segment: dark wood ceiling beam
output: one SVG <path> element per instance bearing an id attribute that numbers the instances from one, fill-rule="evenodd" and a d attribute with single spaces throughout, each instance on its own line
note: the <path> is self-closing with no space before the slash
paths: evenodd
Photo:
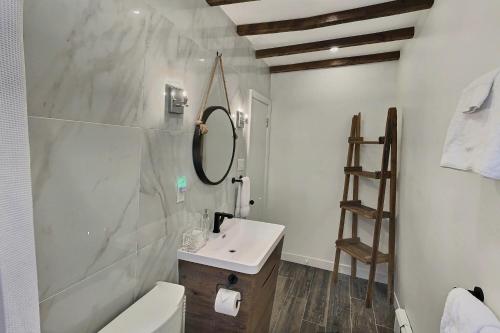
<path id="1" fill-rule="evenodd" d="M 435 0 L 398 0 L 342 11 L 326 14 L 310 17 L 295 19 L 279 21 L 249 24 L 241 25 L 237 26 L 237 31 L 240 36 L 266 34 L 305 30 L 313 29 L 352 22 L 384 17 L 422 10 L 431 8 Z"/>
<path id="2" fill-rule="evenodd" d="M 239 3 L 257 1 L 261 1 L 259 0 L 206 0 L 209 5 L 212 6 L 219 6 L 233 4 Z"/>
<path id="3" fill-rule="evenodd" d="M 269 71 L 273 74 L 276 73 L 280 73 L 316 69 L 321 69 L 337 67 L 365 64 L 399 60 L 400 56 L 400 51 L 390 52 L 367 55 L 333 59 L 310 62 L 276 66 L 271 66 Z"/>
<path id="4" fill-rule="evenodd" d="M 328 50 L 333 47 L 337 47 L 341 48 L 357 46 L 394 41 L 409 39 L 413 38 L 415 31 L 414 27 L 408 27 L 410 28 L 405 28 L 381 32 L 363 35 L 354 36 L 308 43 L 279 47 L 257 50 L 256 55 L 257 59 L 272 57 L 289 55 L 312 52 Z"/>

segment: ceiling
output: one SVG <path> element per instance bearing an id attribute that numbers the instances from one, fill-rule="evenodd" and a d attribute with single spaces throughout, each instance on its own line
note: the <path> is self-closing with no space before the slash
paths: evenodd
<path id="1" fill-rule="evenodd" d="M 237 3 L 220 6 L 233 21 L 237 25 L 268 22 L 303 18 L 369 6 L 389 2 L 377 0 L 259 0 L 255 1 Z M 300 44 L 375 33 L 396 29 L 414 27 L 420 16 L 424 14 L 426 10 L 421 10 L 402 14 L 370 19 L 312 29 L 276 33 L 260 34 L 246 36 L 253 45 L 256 50 Z M 277 66 L 323 60 L 374 54 L 384 52 L 399 51 L 408 39 L 385 42 L 380 42 L 356 46 L 342 47 L 335 53 L 328 50 L 317 51 L 290 55 L 268 57 L 262 59 L 270 66 Z M 420 0 L 399 0 L 402 1 L 417 2 Z"/>

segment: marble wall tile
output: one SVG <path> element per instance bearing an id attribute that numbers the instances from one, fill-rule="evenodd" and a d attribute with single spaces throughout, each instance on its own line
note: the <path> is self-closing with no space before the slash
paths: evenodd
<path id="1" fill-rule="evenodd" d="M 235 186 L 230 181 L 231 176 L 236 174 L 234 164 L 232 173 L 222 184 L 215 186 L 209 186 L 202 183 L 198 178 L 194 169 L 191 152 L 193 131 L 144 130 L 142 154 L 140 208 L 139 231 L 139 247 L 143 247 L 162 237 L 167 236 L 173 229 L 178 228 L 181 222 L 176 221 L 171 225 L 171 216 L 182 217 L 181 213 L 186 212 L 195 215 L 184 215 L 190 219 L 184 221 L 186 228 L 195 224 L 206 208 L 211 212 L 218 210 L 231 212 L 234 208 Z M 185 195 L 185 202 L 177 203 L 176 188 L 176 179 L 180 176 L 186 176 L 188 181 L 188 189 Z M 245 156 L 245 152 L 237 153 Z"/>
<path id="2" fill-rule="evenodd" d="M 249 90 L 253 88 L 268 96 L 270 88 L 268 67 L 261 61 L 256 61 L 254 52 L 248 40 L 237 36 L 234 24 L 218 9 L 200 3 L 196 6 L 188 1 L 182 6 L 176 0 L 167 7 L 159 5 L 157 0 L 145 0 L 154 8 L 160 10 L 152 10 L 147 33 L 147 46 L 145 58 L 144 87 L 144 104 L 139 122 L 140 127 L 177 130 L 184 129 L 191 129 L 200 109 L 203 96 L 207 88 L 211 66 L 217 51 L 222 52 L 224 61 L 229 97 L 232 109 L 246 110 Z M 163 93 L 166 82 L 188 90 L 189 104 L 183 116 L 165 114 Z M 209 98 L 209 105 L 227 105 L 220 73 L 217 73 Z M 192 23 L 188 28 L 178 24 L 178 17 L 171 12 L 181 13 L 190 12 L 192 17 L 188 15 Z M 203 27 L 200 33 L 196 33 L 198 27 Z"/>
<path id="3" fill-rule="evenodd" d="M 157 12 L 172 22 L 183 35 L 189 38 L 192 38 L 193 25 L 195 24 L 198 11 L 208 6 L 205 1 L 193 0 L 169 0 L 168 4 L 161 0 L 145 0 L 148 6 L 155 8 Z"/>
<path id="4" fill-rule="evenodd" d="M 155 130 L 143 130 L 143 139 L 140 188 L 140 215 L 138 224 L 139 238 L 139 249 L 166 236 L 166 226 L 168 217 L 185 208 L 185 203 L 176 204 L 176 179 L 180 176 L 186 176 L 190 181 L 189 151 L 185 150 L 189 138 L 187 134 L 181 131 L 175 132 Z"/>
<path id="5" fill-rule="evenodd" d="M 136 128 L 102 125 L 79 122 L 30 117 L 29 121 L 32 169 L 34 210 L 40 299 L 42 300 L 132 253 L 136 250 L 137 242 L 136 232 L 138 215 L 139 200 L 138 191 L 139 187 L 141 130 Z"/>
<path id="6" fill-rule="evenodd" d="M 194 40 L 207 50 L 214 51 L 219 50 L 228 43 L 234 42 L 233 40 L 237 38 L 242 39 L 236 35 L 236 28 L 230 19 L 218 7 L 210 7 L 205 1 L 195 0 L 170 0 L 167 6 L 162 0 L 145 0 L 151 7 L 156 8 L 159 13 L 172 22 L 184 36 Z"/>
<path id="7" fill-rule="evenodd" d="M 138 282 L 136 292 L 136 299 L 138 299 L 152 289 L 157 281 L 177 282 L 177 280 L 175 267 L 171 267 L 173 262 L 169 259 L 169 246 L 166 236 L 157 240 L 139 250 L 137 256 L 137 278 Z"/>
<path id="8" fill-rule="evenodd" d="M 237 36 L 234 25 L 219 8 L 209 7 L 202 1 L 172 1 L 167 4 L 159 0 L 122 1 L 116 0 L 104 2 L 85 0 L 80 0 L 70 4 L 61 0 L 26 0 L 25 27 L 28 109 L 30 115 L 112 124 L 140 126 L 147 128 L 180 129 L 183 125 L 190 126 L 195 118 L 206 86 L 212 62 L 217 50 L 223 52 L 227 72 L 242 73 L 256 83 L 261 78 L 259 85 L 253 84 L 264 94 L 269 94 L 269 73 L 265 64 L 255 59 L 253 50 L 248 40 Z M 184 117 L 165 114 L 163 91 L 166 82 L 188 89 L 191 104 Z M 231 97 L 232 107 L 239 108 L 246 104 L 243 97 L 236 102 Z M 219 84 L 216 93 L 219 97 L 222 93 Z M 218 104 L 224 103 L 224 99 L 219 98 Z"/>
<path id="9" fill-rule="evenodd" d="M 145 44 L 148 14 L 136 11 L 141 2 L 132 0 L 77 0 L 73 1 L 59 0 L 25 0 L 24 28 L 29 115 L 113 124 L 134 124 L 141 107 Z"/>
<path id="10" fill-rule="evenodd" d="M 201 218 L 200 214 L 183 210 L 171 215 L 168 220 L 166 236 L 154 241 L 142 248 L 138 252 L 138 264 L 137 275 L 138 281 L 137 298 L 142 296 L 154 287 L 157 281 L 165 281 L 174 283 L 178 283 L 177 249 L 181 247 L 182 241 L 182 234 L 191 227 L 191 222 Z"/>
<path id="11" fill-rule="evenodd" d="M 41 328 L 44 333 L 94 333 L 103 327 L 134 302 L 134 291 L 137 285 L 136 271 L 137 259 L 135 254 L 125 258 L 63 291 L 40 303 Z"/>
<path id="12" fill-rule="evenodd" d="M 174 27 L 173 23 L 160 14 L 152 13 L 147 36 L 147 49 L 145 54 L 144 89 L 144 102 L 141 115 L 138 120 L 140 125 L 145 128 L 151 128 L 177 130 L 185 129 L 191 127 L 196 116 L 209 75 L 213 55 L 207 52 L 191 39 L 184 36 Z M 164 94 L 166 83 L 184 89 L 188 92 L 189 106 L 185 108 L 184 115 L 169 114 L 165 112 L 165 98 Z"/>
<path id="13" fill-rule="evenodd" d="M 172 216 L 177 216 L 184 211 L 194 209 L 193 195 L 198 191 L 209 192 L 203 186 L 196 183 L 201 183 L 196 177 L 191 157 L 192 133 L 187 131 L 144 130 L 142 156 L 140 203 L 139 236 L 139 248 L 147 245 L 154 241 L 167 235 L 167 224 Z M 176 179 L 181 176 L 187 177 L 188 183 L 188 190 L 186 194 L 185 202 L 177 203 L 176 188 Z M 194 225 L 194 221 L 185 221 L 186 224 Z M 205 199 L 210 199 L 205 194 Z"/>

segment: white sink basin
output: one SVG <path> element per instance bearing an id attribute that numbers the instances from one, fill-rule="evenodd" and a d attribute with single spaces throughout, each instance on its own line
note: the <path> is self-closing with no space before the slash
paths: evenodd
<path id="1" fill-rule="evenodd" d="M 182 260 L 219 268 L 247 274 L 257 274 L 263 266 L 284 235 L 285 227 L 281 225 L 254 221 L 234 218 L 224 220 L 219 234 L 215 234 L 211 233 L 207 244 L 195 253 L 184 251 L 179 249 L 177 253 L 177 258 Z"/>

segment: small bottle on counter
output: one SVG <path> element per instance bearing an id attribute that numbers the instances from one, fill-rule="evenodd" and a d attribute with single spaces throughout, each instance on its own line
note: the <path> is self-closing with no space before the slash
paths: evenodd
<path id="1" fill-rule="evenodd" d="M 208 240 L 208 236 L 210 231 L 210 219 L 208 211 L 208 209 L 205 209 L 201 221 L 201 228 L 202 228 L 205 241 Z"/>

